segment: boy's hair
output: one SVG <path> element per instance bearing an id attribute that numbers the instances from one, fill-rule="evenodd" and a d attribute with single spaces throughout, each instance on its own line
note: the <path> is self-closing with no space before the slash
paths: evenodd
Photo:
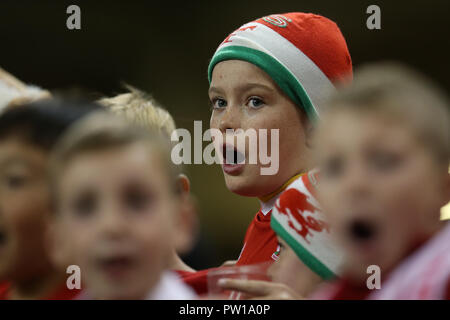
<path id="1" fill-rule="evenodd" d="M 10 107 L 33 102 L 33 101 L 50 97 L 50 93 L 34 85 L 28 85 L 24 83 L 5 70 L 0 67 L 0 110 Z"/>
<path id="2" fill-rule="evenodd" d="M 89 102 L 81 101 L 72 101 L 60 99 L 46 99 L 31 103 L 17 106 L 13 108 L 8 108 L 0 114 L 0 140 L 14 136 L 22 139 L 24 143 L 29 144 L 49 152 L 56 142 L 66 129 L 77 120 L 94 110 L 98 110 L 100 106 Z"/>
<path id="3" fill-rule="evenodd" d="M 170 145 L 166 137 L 156 130 L 150 130 L 139 127 L 132 126 L 122 118 L 103 111 L 99 111 L 93 113 L 75 124 L 66 132 L 56 146 L 51 159 L 50 172 L 50 183 L 54 201 L 55 209 L 58 205 L 58 178 L 64 170 L 65 166 L 78 155 L 85 153 L 92 153 L 109 149 L 118 148 L 141 142 L 158 151 L 163 164 L 166 164 L 167 171 L 172 190 L 177 194 L 178 190 L 177 178 L 179 173 L 178 167 L 171 160 L 170 153 Z"/>
<path id="4" fill-rule="evenodd" d="M 118 95 L 114 97 L 100 99 L 98 102 L 102 105 L 110 109 L 114 113 L 118 115 L 123 116 L 129 121 L 134 124 L 149 128 L 152 130 L 159 130 L 170 139 L 172 133 L 176 128 L 175 122 L 169 112 L 157 104 L 153 98 L 147 94 L 137 89 L 130 86 L 125 87 L 131 92 Z"/>
<path id="5" fill-rule="evenodd" d="M 386 62 L 362 66 L 355 74 L 353 84 L 349 87 L 343 88 L 335 94 L 330 97 L 326 104 L 325 112 L 332 113 L 348 110 L 352 112 L 369 112 L 396 120 L 401 120 L 408 124 L 417 136 L 431 151 L 436 159 L 447 167 L 450 159 L 450 118 L 449 101 L 444 91 L 437 87 L 431 80 L 411 69 L 397 63 Z"/>

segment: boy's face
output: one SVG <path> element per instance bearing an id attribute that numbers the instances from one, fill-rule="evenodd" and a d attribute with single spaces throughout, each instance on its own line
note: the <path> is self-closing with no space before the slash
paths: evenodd
<path id="1" fill-rule="evenodd" d="M 59 178 L 60 196 L 60 208 L 55 227 L 55 260 L 67 261 L 67 257 L 80 267 L 82 277 L 89 293 L 95 298 L 106 299 L 143 299 L 155 285 L 167 263 L 172 249 L 173 221 L 178 202 L 172 190 L 165 165 L 150 147 L 142 143 L 136 143 L 128 146 L 117 147 L 101 151 L 86 152 L 78 155 L 69 162 Z"/>
<path id="2" fill-rule="evenodd" d="M 322 279 L 316 274 L 300 260 L 294 251 L 284 240 L 277 236 L 280 247 L 281 248 L 279 256 L 276 262 L 271 265 L 268 270 L 268 274 L 273 282 L 282 283 L 288 286 L 297 292 L 301 296 L 305 297 L 313 292 Z"/>
<path id="3" fill-rule="evenodd" d="M 50 263 L 46 253 L 44 237 L 46 224 L 46 218 L 49 208 L 49 197 L 46 172 L 47 153 L 16 138 L 3 138 L 0 142 L 0 282 L 5 280 L 22 281 L 41 275 L 50 269 Z"/>
<path id="4" fill-rule="evenodd" d="M 306 169 L 306 144 L 305 132 L 298 107 L 289 99 L 266 73 L 256 66 L 248 62 L 236 60 L 219 62 L 214 69 L 209 94 L 213 109 L 210 121 L 210 127 L 222 131 L 224 144 L 227 129 L 242 130 L 255 129 L 258 134 L 260 129 L 267 129 L 267 151 L 278 149 L 279 159 L 278 172 L 273 175 L 260 175 L 260 168 L 270 166 L 261 164 L 259 155 L 257 164 L 249 164 L 249 143 L 247 138 L 245 150 L 240 150 L 235 139 L 237 162 L 242 161 L 245 156 L 245 164 L 226 165 L 222 166 L 228 189 L 238 194 L 246 196 L 263 196 L 274 191 L 290 178 L 301 171 Z M 279 140 L 275 145 L 271 145 L 271 129 L 279 129 Z M 216 146 L 218 154 L 224 155 L 225 145 Z M 258 136 L 257 153 L 261 149 Z"/>
<path id="5" fill-rule="evenodd" d="M 431 154 L 415 136 L 411 128 L 403 122 L 389 119 L 373 113 L 356 113 L 345 110 L 338 114 L 334 113 L 323 119 L 317 142 L 319 165 L 321 169 L 319 184 L 319 198 L 325 212 L 329 215 L 330 223 L 346 253 L 346 269 L 351 278 L 360 281 L 367 279 L 367 267 L 373 264 L 381 267 L 381 272 L 390 270 L 417 245 L 436 230 L 439 222 L 439 209 L 445 202 L 445 184 L 447 179 L 445 169 L 440 170 Z"/>

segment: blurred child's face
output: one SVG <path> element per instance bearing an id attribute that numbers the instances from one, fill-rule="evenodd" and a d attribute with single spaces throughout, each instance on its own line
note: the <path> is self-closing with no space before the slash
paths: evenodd
<path id="1" fill-rule="evenodd" d="M 329 216 L 330 222 L 347 254 L 346 269 L 350 276 L 359 281 L 367 278 L 367 266 L 374 264 L 381 268 L 381 272 L 388 271 L 410 252 L 414 247 L 438 229 L 440 207 L 445 203 L 446 168 L 438 165 L 432 155 L 415 136 L 412 129 L 407 124 L 371 113 L 356 113 L 344 110 L 340 114 L 335 113 L 323 119 L 317 142 L 321 172 L 319 190 L 320 201 L 324 210 Z"/>
<path id="2" fill-rule="evenodd" d="M 6 280 L 20 281 L 27 280 L 37 277 L 50 270 L 50 263 L 45 250 L 44 232 L 46 224 L 46 215 L 49 209 L 49 197 L 46 176 L 46 169 L 47 153 L 16 138 L 7 138 L 0 141 L 0 282 Z"/>
<path id="3" fill-rule="evenodd" d="M 282 283 L 288 286 L 294 290 L 300 295 L 306 297 L 311 294 L 322 280 L 319 276 L 315 273 L 300 260 L 294 251 L 284 240 L 277 236 L 281 249 L 278 259 L 269 268 L 268 272 L 271 279 L 274 282 Z"/>
<path id="4" fill-rule="evenodd" d="M 81 269 L 81 274 L 88 291 L 94 298 L 107 299 L 142 299 L 147 295 L 157 282 L 173 250 L 172 237 L 174 231 L 172 221 L 177 210 L 178 203 L 164 164 L 156 152 L 144 143 L 136 143 L 128 146 L 118 147 L 105 150 L 82 153 L 69 161 L 59 179 L 60 207 L 56 228 L 57 238 L 56 257 L 70 256 Z"/>
<path id="5" fill-rule="evenodd" d="M 244 61 L 234 60 L 219 62 L 214 69 L 209 94 L 213 107 L 210 123 L 211 128 L 219 129 L 223 135 L 223 142 L 225 143 L 225 130 L 230 129 L 255 129 L 258 133 L 258 129 L 267 129 L 267 151 L 278 147 L 279 153 L 279 171 L 274 175 L 260 175 L 260 168 L 269 166 L 260 164 L 259 155 L 257 164 L 249 164 L 249 153 L 248 140 L 246 144 L 246 150 L 234 150 L 238 159 L 245 156 L 245 164 L 223 166 L 224 175 L 228 189 L 238 194 L 246 196 L 264 196 L 274 191 L 290 178 L 301 171 L 306 170 L 306 145 L 305 131 L 299 109 L 281 90 L 267 74 L 255 65 Z M 271 129 L 279 129 L 279 143 L 275 146 L 271 146 Z M 224 146 L 219 146 L 218 154 L 223 154 Z M 258 152 L 260 147 L 258 135 Z"/>

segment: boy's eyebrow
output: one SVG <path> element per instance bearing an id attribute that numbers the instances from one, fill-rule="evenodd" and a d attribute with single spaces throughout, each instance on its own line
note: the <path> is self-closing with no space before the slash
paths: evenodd
<path id="1" fill-rule="evenodd" d="M 218 94 L 222 93 L 222 89 L 221 91 L 219 88 L 212 86 L 211 86 L 208 91 L 209 94 L 214 93 L 218 93 Z"/>
<path id="2" fill-rule="evenodd" d="M 273 88 L 270 87 L 266 85 L 258 83 L 248 83 L 238 87 L 238 89 L 239 91 L 244 92 L 248 91 L 252 89 L 257 88 L 262 89 L 268 91 L 273 91 Z"/>
<path id="3" fill-rule="evenodd" d="M 26 159 L 16 156 L 12 156 L 10 157 L 6 157 L 2 159 L 0 157 L 0 168 L 3 168 L 9 166 L 13 164 L 18 164 L 28 166 L 30 166 L 30 161 L 29 161 Z"/>

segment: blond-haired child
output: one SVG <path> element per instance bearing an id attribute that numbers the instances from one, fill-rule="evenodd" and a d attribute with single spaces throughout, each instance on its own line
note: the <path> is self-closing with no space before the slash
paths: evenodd
<path id="1" fill-rule="evenodd" d="M 166 138 L 157 132 L 131 125 L 123 119 L 105 112 L 93 115 L 75 125 L 59 143 L 54 155 L 51 168 L 53 198 L 55 202 L 56 213 L 53 222 L 53 259 L 60 266 L 70 264 L 79 265 L 85 288 L 83 298 L 96 299 L 189 299 L 194 297 L 192 291 L 166 270 L 172 261 L 174 249 L 179 241 L 183 241 L 184 231 L 179 222 L 182 203 L 178 179 L 179 170 L 170 160 L 170 146 Z"/>
<path id="2" fill-rule="evenodd" d="M 112 97 L 102 99 L 97 102 L 106 107 L 114 113 L 125 118 L 133 125 L 138 125 L 151 130 L 159 132 L 169 139 L 176 134 L 176 125 L 174 120 L 170 113 L 162 107 L 149 95 L 142 91 L 127 85 L 129 92 Z M 178 182 L 182 193 L 181 198 L 183 202 L 180 213 L 182 225 L 186 232 L 182 233 L 185 235 L 184 241 L 180 242 L 174 250 L 172 256 L 172 260 L 168 268 L 173 270 L 189 285 L 200 294 L 204 293 L 206 289 L 206 282 L 199 283 L 191 278 L 195 271 L 182 260 L 179 255 L 187 253 L 192 247 L 195 236 L 198 223 L 196 214 L 195 203 L 190 193 L 190 180 L 182 171 L 183 168 L 180 165 L 180 173 L 178 176 Z"/>

